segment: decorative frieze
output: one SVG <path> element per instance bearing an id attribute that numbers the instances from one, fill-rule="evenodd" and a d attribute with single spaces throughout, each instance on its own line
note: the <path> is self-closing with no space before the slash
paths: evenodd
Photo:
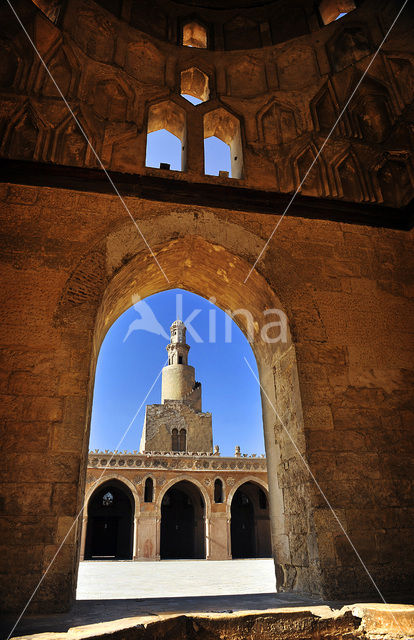
<path id="1" fill-rule="evenodd" d="M 257 457 L 256 455 L 239 457 L 220 457 L 202 452 L 194 453 L 179 452 L 163 453 L 158 452 L 141 454 L 125 452 L 120 454 L 118 453 L 94 451 L 88 455 L 88 468 L 129 468 L 154 469 L 200 471 L 216 470 L 225 471 L 266 471 L 266 460 L 264 456 Z"/>

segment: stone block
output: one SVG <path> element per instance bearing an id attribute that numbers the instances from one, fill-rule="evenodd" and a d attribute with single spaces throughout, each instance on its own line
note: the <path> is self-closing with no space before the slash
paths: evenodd
<path id="1" fill-rule="evenodd" d="M 62 482 L 54 484 L 53 489 L 51 509 L 52 513 L 64 516 L 69 516 L 74 517 L 78 512 L 81 507 L 78 501 L 78 483 L 71 483 L 62 481 Z"/>
<path id="2" fill-rule="evenodd" d="M 333 429 L 333 421 L 331 408 L 327 405 L 316 405 L 312 406 L 308 406 L 304 407 L 304 417 L 305 429 L 326 430 Z"/>
<path id="3" fill-rule="evenodd" d="M 356 533 L 348 539 L 344 534 L 335 536 L 334 540 L 335 550 L 338 561 L 341 565 L 351 567 L 356 564 L 359 564 L 359 559 L 355 563 L 356 554 L 354 548 L 355 548 L 365 564 L 370 565 L 377 562 L 379 558 L 375 541 L 372 536 L 367 536 L 365 533 L 361 535 Z M 353 542 L 351 546 L 350 540 Z"/>
<path id="4" fill-rule="evenodd" d="M 5 516 L 0 519 L 0 537 L 5 545 L 6 542 L 11 546 L 27 547 L 27 553 L 30 553 L 30 546 L 35 545 L 50 544 L 54 542 L 57 524 L 55 517 L 43 516 L 21 516 L 9 517 Z"/>
<path id="5" fill-rule="evenodd" d="M 36 395 L 45 396 L 52 396 L 56 393 L 57 385 L 56 377 L 52 375 L 37 375 L 32 372 L 22 371 L 14 372 L 10 375 L 8 390 L 11 395 L 31 396 Z"/>
<path id="6" fill-rule="evenodd" d="M 6 482 L 0 486 L 0 499 L 2 506 L 1 511 L 9 516 L 22 514 L 27 515 L 50 514 L 50 509 L 52 490 L 52 485 L 40 482 L 23 484 L 22 483 L 10 484 Z"/>
<path id="7" fill-rule="evenodd" d="M 10 451 L 41 452 L 43 453 L 48 450 L 50 439 L 50 435 L 53 425 L 47 422 L 15 422 L 9 421 L 0 424 L 0 437 L 4 451 Z"/>
<path id="8" fill-rule="evenodd" d="M 24 398 L 22 413 L 23 420 L 30 421 L 49 421 L 54 422 L 62 419 L 63 411 L 63 401 L 61 398 L 53 397 L 48 397 L 37 396 Z"/>
<path id="9" fill-rule="evenodd" d="M 291 561 L 295 566 L 304 567 L 309 566 L 309 559 L 308 554 L 307 541 L 306 536 L 295 533 L 289 533 L 289 542 Z"/>

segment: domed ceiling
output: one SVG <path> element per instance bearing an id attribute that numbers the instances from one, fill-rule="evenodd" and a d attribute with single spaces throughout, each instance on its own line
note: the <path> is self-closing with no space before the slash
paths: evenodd
<path id="1" fill-rule="evenodd" d="M 223 0 L 172 0 L 177 4 L 197 7 L 198 8 L 202 8 L 220 10 L 229 10 L 251 8 L 274 4 L 278 0 L 226 0 L 224 3 Z"/>

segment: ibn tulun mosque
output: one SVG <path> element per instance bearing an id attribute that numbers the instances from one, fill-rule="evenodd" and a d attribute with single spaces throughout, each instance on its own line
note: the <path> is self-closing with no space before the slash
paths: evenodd
<path id="1" fill-rule="evenodd" d="M 218 446 L 213 447 L 212 414 L 202 411 L 202 384 L 196 380 L 194 367 L 188 364 L 189 346 L 186 341 L 186 326 L 179 319 L 171 325 L 171 339 L 167 347 L 168 363 L 162 370 L 161 404 L 147 405 L 139 453 L 89 452 L 81 545 L 81 558 L 86 560 L 121 559 L 148 560 L 198 558 L 214 560 L 271 556 L 270 529 L 266 461 L 264 457 L 242 456 L 237 445 L 235 457 L 221 457 Z"/>

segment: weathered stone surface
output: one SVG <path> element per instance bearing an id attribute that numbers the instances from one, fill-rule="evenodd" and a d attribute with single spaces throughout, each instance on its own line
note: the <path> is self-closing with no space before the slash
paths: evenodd
<path id="1" fill-rule="evenodd" d="M 344 606 L 340 611 L 333 611 L 327 606 L 318 606 L 303 608 L 227 613 L 159 615 L 155 617 L 137 617 L 72 628 L 66 633 L 54 633 L 20 636 L 22 638 L 41 640 L 46 637 L 51 640 L 78 638 L 82 639 L 107 637 L 147 639 L 157 637 L 166 637 L 176 640 L 191 637 L 204 639 L 211 638 L 227 638 L 235 640 L 245 636 L 254 639 L 278 638 L 300 640 L 344 637 L 354 640 L 388 638 L 398 637 L 410 640 L 414 635 L 414 610 L 413 606 L 392 605 L 357 604 Z"/>
<path id="2" fill-rule="evenodd" d="M 234 146 L 236 129 L 243 147 L 243 170 L 236 184 L 289 195 L 299 185 L 331 125 L 370 59 L 373 45 L 382 41 L 378 25 L 390 25 L 395 16 L 393 2 L 381 7 L 367 0 L 350 16 L 321 28 L 313 1 L 284 18 L 277 3 L 218 12 L 216 3 L 205 15 L 210 28 L 207 51 L 178 46 L 177 26 L 188 8 L 164 10 L 156 26 L 147 18 L 154 2 L 116 16 L 93 2 L 69 0 L 58 26 L 26 0 L 20 0 L 15 6 L 65 89 L 86 132 L 107 167 L 146 176 L 160 197 L 148 200 L 138 185 L 125 202 L 169 278 L 166 282 L 117 196 L 90 192 L 74 167 L 94 167 L 96 162 L 9 13 L 5 6 L 0 15 L 6 34 L 0 120 L 2 157 L 66 164 L 66 182 L 52 188 L 9 184 L 1 186 L 2 328 L 0 337 L 2 441 L 5 445 L 1 474 L 15 500 L 3 500 L 2 541 L 15 559 L 17 547 L 26 573 L 10 574 L 8 564 L 2 575 L 6 607 L 21 609 L 41 573 L 30 561 L 30 546 L 56 545 L 61 535 L 57 523 L 79 511 L 83 497 L 94 370 L 101 342 L 108 328 L 131 303 L 133 293 L 144 297 L 171 287 L 182 287 L 216 301 L 219 306 L 232 312 L 245 307 L 254 317 L 252 345 L 260 373 L 278 587 L 340 597 L 369 593 L 370 586 L 358 562 L 314 511 L 327 506 L 306 465 L 334 508 L 341 513 L 365 552 L 364 537 L 374 540 L 370 568 L 385 594 L 408 593 L 414 561 L 407 539 L 413 527 L 412 418 L 412 238 L 409 232 L 319 220 L 341 201 L 372 203 L 405 206 L 413 195 L 407 118 L 410 112 L 411 8 L 390 35 L 380 57 L 304 183 L 306 193 L 319 195 L 320 212 L 313 219 L 285 216 L 275 206 L 267 216 L 234 209 L 230 199 L 214 206 L 167 202 L 157 180 L 161 170 L 144 168 L 149 109 L 166 101 L 176 106 L 165 113 L 182 113 L 188 132 L 187 170 L 173 175 L 181 184 L 235 184 L 228 179 L 203 175 L 203 114 L 220 113 L 219 123 L 236 123 L 234 131 L 220 132 Z M 69 606 L 76 578 L 76 553 L 68 554 L 38 600 L 44 608 Z M 211 100 L 196 108 L 179 96 L 180 71 L 196 64 L 211 79 Z M 289 324 L 285 343 L 263 342 L 264 309 L 283 309 Z M 245 94 L 243 69 L 256 81 L 253 97 Z M 248 49 L 258 36 L 263 47 L 242 54 L 232 48 Z M 254 264 L 277 223 L 281 222 L 258 263 Z M 244 42 L 244 25 L 255 35 L 251 43 Z M 246 321 L 238 316 L 238 324 L 247 335 Z M 281 36 L 280 24 L 292 24 Z M 400 548 L 407 550 L 402 567 Z M 34 486 L 45 487 L 43 497 Z"/>

